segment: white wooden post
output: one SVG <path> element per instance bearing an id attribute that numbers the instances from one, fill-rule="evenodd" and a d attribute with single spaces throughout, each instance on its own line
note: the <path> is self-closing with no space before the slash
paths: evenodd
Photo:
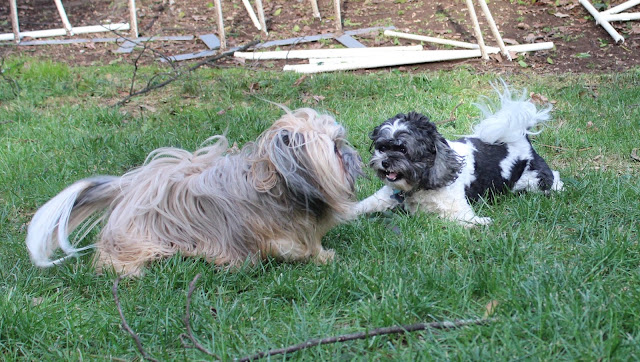
<path id="1" fill-rule="evenodd" d="M 466 0 L 466 2 L 473 24 L 475 36 L 476 37 L 481 54 L 482 59 L 487 60 L 489 59 L 488 55 L 486 51 L 482 33 L 480 29 L 478 19 L 473 5 L 471 0 Z"/>
<path id="2" fill-rule="evenodd" d="M 221 4 L 221 0 L 214 0 L 216 10 L 217 14 L 218 36 L 220 40 L 220 49 L 225 51 L 226 47 L 226 39 L 223 21 L 223 17 Z"/>
<path id="3" fill-rule="evenodd" d="M 313 16 L 319 19 L 321 18 L 321 17 L 318 6 L 317 1 L 318 0 L 310 0 L 312 8 Z"/>
<path id="4" fill-rule="evenodd" d="M 640 0 L 631 0 L 626 2 L 602 12 L 602 14 L 614 14 L 619 13 L 630 8 L 640 4 Z"/>
<path id="5" fill-rule="evenodd" d="M 423 41 L 437 44 L 454 46 L 469 49 L 479 49 L 479 45 L 472 43 L 453 40 L 439 38 L 420 35 L 411 34 L 398 32 L 390 30 L 385 30 L 383 35 L 390 36 L 412 40 Z"/>
<path id="6" fill-rule="evenodd" d="M 597 9 L 587 0 L 579 0 L 580 4 L 582 4 L 585 8 L 594 18 L 597 24 L 600 24 L 609 34 L 613 38 L 616 43 L 620 42 L 623 43 L 625 38 L 619 34 L 611 25 L 607 20 L 603 19 Z"/>
<path id="7" fill-rule="evenodd" d="M 63 26 L 66 30 L 68 35 L 74 35 L 71 24 L 70 24 L 63 6 L 61 0 L 54 0 L 54 2 L 56 6 L 63 24 Z"/>
<path id="8" fill-rule="evenodd" d="M 258 18 L 262 29 L 261 30 L 266 37 L 268 34 L 265 18 L 264 10 L 262 0 L 256 0 L 256 5 L 258 14 Z"/>
<path id="9" fill-rule="evenodd" d="M 505 45 L 498 28 L 488 7 L 485 0 L 478 0 L 485 17 L 488 22 L 493 35 L 497 42 L 500 49 L 502 53 L 508 60 L 512 60 L 510 55 L 508 51 L 506 50 Z"/>
<path id="10" fill-rule="evenodd" d="M 334 0 L 335 15 L 336 27 L 337 30 L 342 30 L 341 10 L 340 1 L 341 0 Z"/>
<path id="11" fill-rule="evenodd" d="M 130 23 L 130 33 L 133 38 L 138 38 L 139 34 L 138 30 L 137 19 L 136 7 L 135 0 L 129 0 Z"/>
<path id="12" fill-rule="evenodd" d="M 640 13 L 636 12 L 637 13 L 631 13 L 611 14 L 607 14 L 601 13 L 601 18 L 602 18 L 609 22 L 614 21 L 625 21 L 636 20 L 640 20 Z"/>
<path id="13" fill-rule="evenodd" d="M 19 21 L 18 20 L 17 7 L 16 0 L 9 0 L 10 6 L 10 13 L 12 26 L 14 37 L 15 42 L 18 43 L 20 42 Z"/>
<path id="14" fill-rule="evenodd" d="M 254 25 L 258 30 L 261 30 L 261 26 L 259 22 L 253 9 L 253 8 L 248 0 L 242 0 L 243 3 L 248 13 L 250 18 Z"/>

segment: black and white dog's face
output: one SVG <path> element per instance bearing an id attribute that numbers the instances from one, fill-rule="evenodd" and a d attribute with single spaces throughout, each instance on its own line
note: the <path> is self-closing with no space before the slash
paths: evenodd
<path id="1" fill-rule="evenodd" d="M 433 189 L 445 186 L 453 182 L 456 178 L 462 166 L 462 161 L 448 145 L 446 140 L 438 132 L 435 125 L 431 122 L 427 116 L 413 112 L 406 114 L 399 114 L 389 119 L 375 128 L 370 136 L 374 150 L 371 160 L 369 164 L 376 172 L 378 177 L 384 180 L 390 187 L 408 192 L 417 189 Z"/>

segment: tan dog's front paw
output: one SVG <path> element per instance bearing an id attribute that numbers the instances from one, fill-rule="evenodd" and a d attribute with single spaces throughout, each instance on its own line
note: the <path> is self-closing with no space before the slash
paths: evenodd
<path id="1" fill-rule="evenodd" d="M 335 251 L 332 249 L 323 249 L 315 256 L 314 261 L 318 264 L 326 264 L 334 260 L 335 258 Z"/>

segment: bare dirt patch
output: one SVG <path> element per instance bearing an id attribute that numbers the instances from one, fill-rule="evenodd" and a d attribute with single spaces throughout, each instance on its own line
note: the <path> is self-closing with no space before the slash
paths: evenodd
<path id="1" fill-rule="evenodd" d="M 640 65 L 640 21 L 618 22 L 612 24 L 625 38 L 624 44 L 615 44 L 613 40 L 589 15 L 577 0 L 490 0 L 489 6 L 506 42 L 523 44 L 534 42 L 553 41 L 556 49 L 529 53 L 512 62 L 495 57 L 488 61 L 478 59 L 433 63 L 399 68 L 410 71 L 449 69 L 464 63 L 480 71 L 515 72 L 525 70 L 547 73 L 563 73 L 618 72 Z M 351 30 L 376 26 L 395 26 L 399 31 L 471 42 L 475 42 L 467 9 L 463 1 L 393 0 L 342 0 L 343 30 Z M 229 47 L 242 45 L 257 37 L 267 40 L 284 39 L 331 32 L 336 33 L 332 0 L 318 0 L 322 19 L 313 18 L 309 0 L 263 0 L 270 35 L 264 38 L 253 25 L 240 0 L 223 1 L 223 12 Z M 198 35 L 216 33 L 216 16 L 212 0 L 138 0 L 140 36 Z M 112 43 L 34 46 L 9 46 L 6 42 L 0 48 L 0 54 L 28 54 L 45 57 L 74 64 L 104 64 L 121 61 L 132 61 L 139 53 L 119 54 L 114 51 L 119 47 Z M 75 26 L 94 25 L 106 22 L 127 22 L 128 16 L 126 0 L 103 1 L 63 1 L 70 21 Z M 17 2 L 22 31 L 63 27 L 52 0 L 25 0 Z M 150 43 L 150 47 L 167 56 L 206 50 L 205 44 L 196 38 L 192 41 L 166 41 Z M 377 32 L 355 37 L 366 46 L 410 45 L 416 42 L 387 37 Z M 225 65 L 278 69 L 284 62 L 257 62 L 245 63 L 231 58 L 224 61 Z M 0 32 L 11 32 L 8 2 L 3 2 L 0 7 Z M 329 40 L 296 46 L 295 49 L 310 48 L 328 48 L 341 46 L 335 40 Z M 477 9 L 486 42 L 491 45 L 496 44 L 481 13 Z M 157 55 L 149 55 L 144 62 L 157 62 Z M 443 48 L 434 44 L 424 44 L 427 49 Z M 92 37 L 108 37 L 114 34 L 103 33 Z M 614 1 L 609 6 L 613 6 L 623 1 Z"/>

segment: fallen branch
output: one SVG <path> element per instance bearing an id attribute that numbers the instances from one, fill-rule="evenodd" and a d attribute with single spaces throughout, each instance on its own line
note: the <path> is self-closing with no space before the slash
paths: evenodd
<path id="1" fill-rule="evenodd" d="M 236 361 L 243 362 L 256 360 L 262 358 L 290 353 L 316 346 L 368 338 L 383 335 L 406 333 L 430 329 L 453 329 L 467 326 L 478 325 L 486 325 L 496 320 L 494 319 L 483 318 L 481 319 L 472 319 L 425 323 L 419 323 L 408 325 L 376 328 L 369 331 L 359 332 L 331 337 L 310 340 L 283 348 L 260 352 L 237 359 Z M 219 356 L 208 350 L 199 343 L 193 334 L 190 323 L 190 310 L 192 295 L 195 289 L 201 274 L 197 274 L 190 283 L 186 298 L 185 314 L 183 319 L 187 332 L 180 335 L 184 348 L 191 347 L 184 343 L 184 338 L 188 338 L 196 349 L 218 360 L 222 360 Z M 114 282 L 112 290 L 115 301 L 122 323 L 123 328 L 127 331 L 134 340 L 138 350 L 142 355 L 144 359 L 151 361 L 158 361 L 149 355 L 144 349 L 141 341 L 137 334 L 132 330 L 126 321 L 117 294 L 118 283 L 123 278 L 128 276 L 128 273 L 117 278 Z"/>
<path id="2" fill-rule="evenodd" d="M 121 279 L 130 275 L 128 274 L 117 276 L 114 282 L 112 289 L 113 296 L 120 316 L 123 328 L 127 331 L 134 340 L 136 344 L 137 349 L 142 355 L 144 359 L 151 361 L 158 361 L 149 355 L 144 349 L 141 341 L 139 337 L 131 328 L 128 324 L 125 318 L 117 293 L 118 285 Z"/>
<path id="3" fill-rule="evenodd" d="M 440 322 L 424 323 L 419 323 L 411 325 L 376 328 L 370 331 L 360 332 L 319 339 L 312 339 L 302 343 L 279 349 L 275 349 L 264 352 L 259 352 L 253 355 L 236 360 L 240 362 L 250 361 L 274 355 L 285 354 L 320 345 L 335 343 L 367 338 L 381 335 L 405 333 L 430 329 L 451 329 L 474 325 L 484 325 L 494 321 L 494 319 L 472 319 L 470 320 L 460 320 Z"/>
<path id="4" fill-rule="evenodd" d="M 236 49 L 230 50 L 225 52 L 205 59 L 186 69 L 186 71 L 179 71 L 170 78 L 162 82 L 153 85 L 149 84 L 144 88 L 138 91 L 131 93 L 126 97 L 117 103 L 115 105 L 121 106 L 128 102 L 128 101 L 134 97 L 148 93 L 156 89 L 162 88 L 183 76 L 183 75 L 193 71 L 206 64 L 214 62 L 225 57 L 232 56 L 237 51 L 243 51 L 255 45 L 260 41 L 254 40 Z"/>
<path id="5" fill-rule="evenodd" d="M 200 351 L 221 361 L 221 358 L 208 350 L 201 345 L 199 343 L 193 334 L 190 324 L 190 307 L 192 295 L 195 288 L 197 282 L 201 275 L 202 274 L 197 274 L 194 278 L 189 285 L 186 301 L 185 314 L 183 318 L 183 322 L 185 325 L 187 332 L 186 334 L 181 334 L 180 336 L 182 340 L 185 337 L 189 338 L 194 347 Z"/>

